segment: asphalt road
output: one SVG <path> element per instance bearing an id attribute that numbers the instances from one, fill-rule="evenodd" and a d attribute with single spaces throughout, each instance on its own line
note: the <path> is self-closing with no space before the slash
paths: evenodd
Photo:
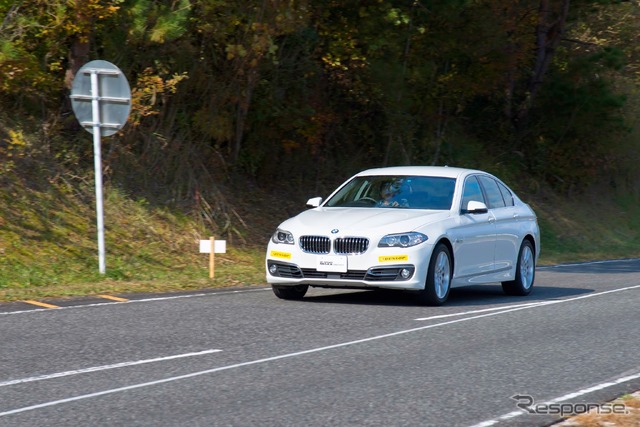
<path id="1" fill-rule="evenodd" d="M 312 289 L 301 302 L 279 300 L 266 288 L 173 295 L 130 295 L 128 303 L 91 298 L 52 302 L 62 308 L 41 309 L 21 303 L 0 304 L 0 426 L 412 426 L 547 425 L 558 417 L 544 415 L 570 405 L 602 402 L 640 387 L 640 259 L 538 268 L 534 292 L 528 297 L 506 297 L 498 284 L 454 290 L 447 304 L 441 307 L 417 307 L 407 294 Z"/>

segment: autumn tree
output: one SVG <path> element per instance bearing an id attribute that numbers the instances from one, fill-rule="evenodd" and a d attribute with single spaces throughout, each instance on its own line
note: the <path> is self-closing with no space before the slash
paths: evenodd
<path id="1" fill-rule="evenodd" d="M 187 200 L 237 173 L 270 185 L 284 174 L 297 177 L 296 186 L 331 187 L 339 177 L 364 167 L 397 164 L 453 164 L 507 168 L 567 188 L 582 179 L 586 170 L 592 181 L 608 164 L 619 166 L 635 156 L 633 139 L 624 134 L 633 115 L 623 109 L 637 104 L 638 1 L 542 0 L 368 0 L 364 1 L 258 0 L 174 0 L 169 2 L 153 0 L 0 0 L 0 101 L 3 112 L 14 111 L 30 119 L 35 142 L 55 148 L 52 155 L 77 168 L 90 160 L 90 150 L 78 141 L 86 136 L 70 114 L 67 95 L 72 76 L 83 63 L 92 59 L 107 59 L 124 70 L 132 86 L 133 106 L 129 125 L 105 145 L 107 177 L 122 181 L 136 191 L 152 191 L 167 200 Z M 3 120 L 0 137 L 5 145 L 29 139 Z M 625 140 L 624 156 L 613 141 Z"/>

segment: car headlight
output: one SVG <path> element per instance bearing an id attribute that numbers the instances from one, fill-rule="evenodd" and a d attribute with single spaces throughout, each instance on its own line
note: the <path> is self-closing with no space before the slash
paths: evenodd
<path id="1" fill-rule="evenodd" d="M 427 241 L 428 237 L 422 233 L 414 232 L 407 232 L 409 233 L 390 234 L 383 237 L 380 241 L 377 247 L 409 247 L 414 246 Z"/>
<path id="2" fill-rule="evenodd" d="M 292 233 L 289 232 L 284 230 L 278 229 L 272 236 L 271 240 L 275 243 L 290 244 L 294 244 L 294 239 Z"/>

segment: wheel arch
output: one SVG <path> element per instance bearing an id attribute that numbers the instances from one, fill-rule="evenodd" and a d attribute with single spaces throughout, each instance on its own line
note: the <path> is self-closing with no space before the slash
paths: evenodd
<path id="1" fill-rule="evenodd" d="M 523 243 L 526 239 L 533 247 L 534 255 L 534 260 L 538 261 L 537 260 L 539 253 L 539 249 L 536 243 L 536 240 L 533 235 L 529 234 L 527 234 L 523 239 Z"/>
<path id="2" fill-rule="evenodd" d="M 455 257 L 453 247 L 450 240 L 445 236 L 443 236 L 435 243 L 434 248 L 440 243 L 444 244 L 448 248 L 451 258 L 450 263 L 451 261 L 451 269 L 452 277 L 453 279 L 453 274 L 455 271 Z"/>

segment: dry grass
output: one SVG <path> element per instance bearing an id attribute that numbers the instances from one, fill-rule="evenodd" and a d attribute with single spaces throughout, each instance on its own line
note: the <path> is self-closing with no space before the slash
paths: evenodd
<path id="1" fill-rule="evenodd" d="M 604 198 L 593 195 L 584 195 L 580 200 L 572 200 L 550 192 L 544 191 L 527 200 L 535 210 L 539 220 L 542 238 L 542 263 L 547 264 L 636 257 L 640 256 L 640 205 L 635 197 L 608 195 Z"/>
<path id="2" fill-rule="evenodd" d="M 161 292 L 256 284 L 264 281 L 263 248 L 256 246 L 228 244 L 228 252 L 217 256 L 216 279 L 210 281 L 208 271 L 208 255 L 198 254 L 198 239 L 208 239 L 211 234 L 220 235 L 220 231 L 206 227 L 189 217 L 162 206 L 152 205 L 144 200 L 132 200 L 120 191 L 108 188 L 105 193 L 106 257 L 107 275 L 99 275 L 98 270 L 95 218 L 91 189 L 71 190 L 52 183 L 48 192 L 11 186 L 0 189 L 0 301 L 79 296 L 100 293 Z"/>
<path id="3" fill-rule="evenodd" d="M 598 414 L 595 409 L 568 419 L 560 423 L 555 426 L 568 427 L 635 427 L 640 426 L 640 391 L 633 394 L 624 396 L 609 403 L 612 404 L 622 404 L 626 406 L 627 414 Z"/>

